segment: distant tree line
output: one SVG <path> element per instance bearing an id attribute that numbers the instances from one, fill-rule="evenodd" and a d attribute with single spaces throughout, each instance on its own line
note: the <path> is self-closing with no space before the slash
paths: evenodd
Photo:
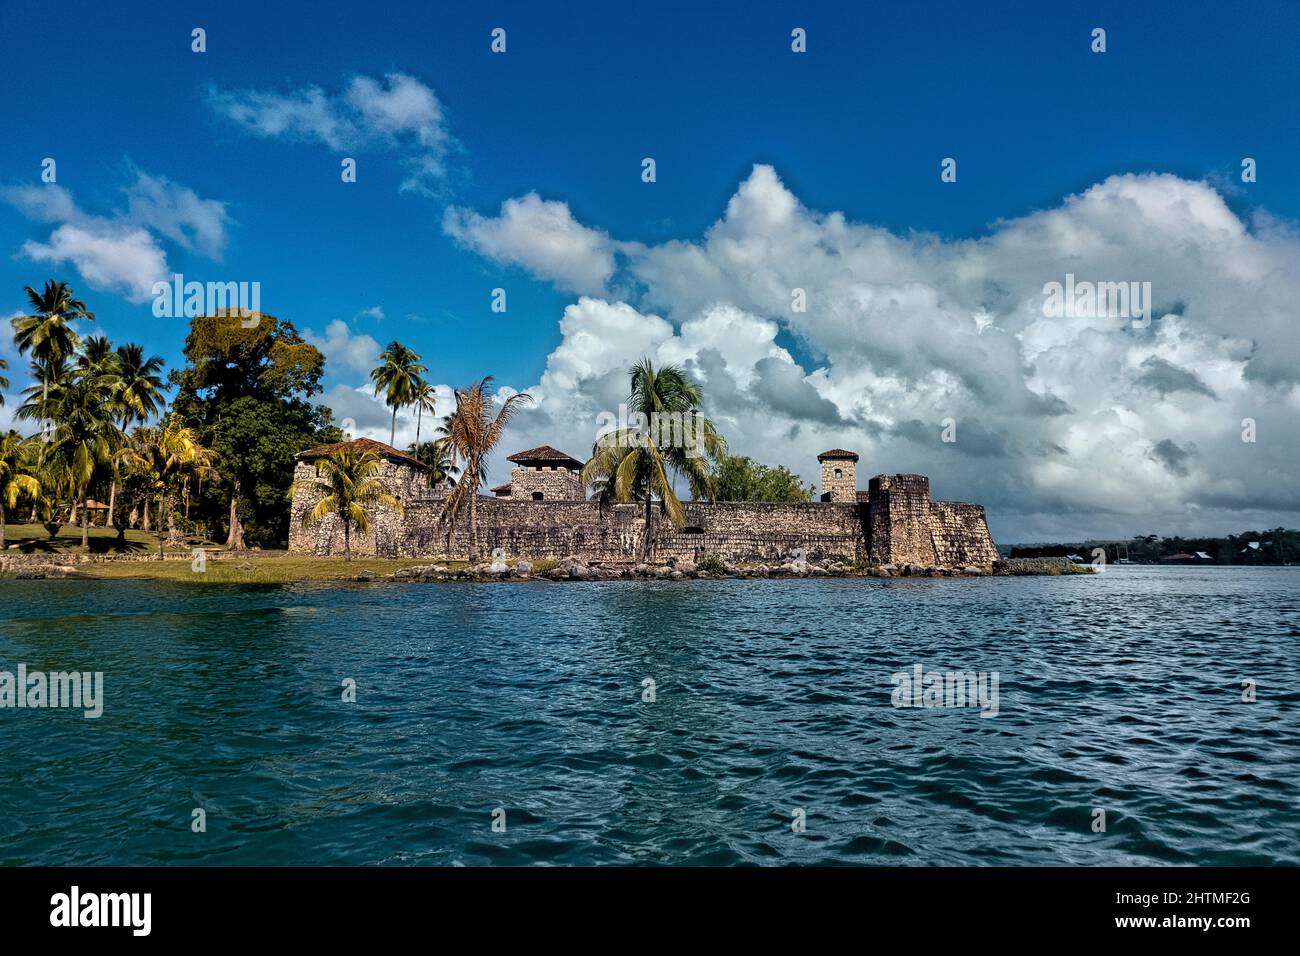
<path id="1" fill-rule="evenodd" d="M 1106 542 L 1092 541 L 1012 547 L 1010 557 L 1056 557 L 1078 555 L 1092 561 L 1094 548 L 1104 547 L 1107 561 L 1112 563 L 1124 557 L 1135 563 L 1159 563 L 1164 559 L 1183 554 L 1195 556 L 1199 552 L 1209 556 L 1207 563 L 1226 565 L 1280 565 L 1300 563 L 1300 531 L 1280 527 L 1263 531 L 1248 531 L 1223 537 L 1164 537 L 1154 534 L 1135 537 L 1125 542 Z"/>

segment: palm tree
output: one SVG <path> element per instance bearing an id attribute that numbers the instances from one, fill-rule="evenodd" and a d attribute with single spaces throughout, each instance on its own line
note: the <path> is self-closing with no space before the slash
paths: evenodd
<path id="1" fill-rule="evenodd" d="M 435 487 L 444 482 L 449 488 L 454 488 L 457 482 L 452 473 L 455 467 L 447 437 L 408 447 L 407 452 L 424 465 L 430 486 Z"/>
<path id="2" fill-rule="evenodd" d="M 460 480 L 447 498 L 440 520 L 444 524 L 452 524 L 467 508 L 469 516 L 469 561 L 476 561 L 478 554 L 477 527 L 477 505 L 480 487 L 486 480 L 486 459 L 499 442 L 506 426 L 524 405 L 532 402 L 532 397 L 526 393 L 516 393 L 504 399 L 495 417 L 491 413 L 492 399 L 486 392 L 492 380 L 490 376 L 468 388 L 456 391 L 456 410 L 447 420 L 447 441 L 453 464 L 461 467 Z"/>
<path id="3" fill-rule="evenodd" d="M 172 417 L 155 427 L 136 429 L 135 444 L 124 455 L 134 471 L 144 476 L 157 495 L 157 503 L 159 560 L 164 556 L 164 507 L 169 493 L 175 488 L 177 481 L 196 473 L 215 478 L 215 469 L 211 466 L 216 454 L 198 442 L 193 430 Z"/>
<path id="4" fill-rule="evenodd" d="M 8 379 L 0 374 L 0 406 L 4 405 L 4 391 L 10 387 L 10 383 Z M 7 361 L 0 357 L 0 373 L 7 369 Z"/>
<path id="5" fill-rule="evenodd" d="M 436 389 L 430 382 L 418 376 L 411 392 L 411 402 L 417 407 L 417 427 L 415 439 L 415 447 L 419 447 L 422 415 L 423 410 L 428 410 L 431 415 L 435 413 L 436 403 Z"/>
<path id="6" fill-rule="evenodd" d="M 380 356 L 382 364 L 373 369 L 370 376 L 374 384 L 374 393 L 377 397 L 383 391 L 385 404 L 392 408 L 392 422 L 390 432 L 390 446 L 395 440 L 395 421 L 398 408 L 413 402 L 416 385 L 427 368 L 419 363 L 421 356 L 394 339 Z"/>
<path id="7" fill-rule="evenodd" d="M 122 431 L 126 434 L 133 422 L 145 423 L 160 411 L 164 403 L 161 391 L 163 383 L 160 373 L 165 365 L 159 356 L 144 357 L 143 346 L 134 342 L 117 347 L 112 363 L 112 385 L 115 396 L 122 407 Z M 110 488 L 109 509 L 110 520 L 116 513 L 115 509 L 118 478 L 115 472 Z"/>
<path id="8" fill-rule="evenodd" d="M 72 354 L 79 343 L 79 337 L 68 323 L 78 319 L 93 321 L 94 317 L 83 301 L 76 299 L 72 290 L 66 283 L 47 280 L 42 291 L 38 292 L 30 286 L 25 288 L 33 313 L 16 317 L 11 322 L 20 354 L 30 353 L 38 366 L 47 368 Z M 45 376 L 40 376 L 43 383 L 47 382 Z"/>
<path id="9" fill-rule="evenodd" d="M 321 493 L 324 497 L 301 518 L 305 526 L 317 525 L 327 514 L 337 514 L 344 531 L 345 561 L 351 561 L 350 539 L 353 526 L 364 536 L 369 530 L 370 522 L 367 507 L 386 506 L 401 513 L 403 507 L 377 476 L 383 460 L 373 451 L 357 453 L 340 450 L 318 460 L 316 479 L 306 479 L 296 483 L 295 492 L 300 485 L 305 491 Z"/>
<path id="10" fill-rule="evenodd" d="M 94 374 L 111 376 L 115 373 L 116 357 L 110 340 L 104 336 L 91 336 L 81 341 L 74 364 L 75 372 L 82 375 Z"/>
<path id="11" fill-rule="evenodd" d="M 80 502 L 82 509 L 82 546 L 89 547 L 89 492 L 94 481 L 111 462 L 115 450 L 122 443 L 122 435 L 116 423 L 119 416 L 118 406 L 110 388 L 101 377 L 92 374 L 73 377 L 41 404 L 51 411 L 55 426 L 42 456 L 60 464 L 67 474 L 74 503 Z M 30 408 L 25 405 L 19 412 L 20 416 Z"/>
<path id="12" fill-rule="evenodd" d="M 16 431 L 12 430 L 0 436 L 0 553 L 5 549 L 5 531 L 6 509 L 12 510 L 17 507 L 20 496 L 27 495 L 35 502 L 41 493 L 40 481 L 31 472 L 35 457 L 33 444 L 21 438 Z"/>
<path id="13" fill-rule="evenodd" d="M 701 389 L 677 366 L 669 365 L 656 369 L 647 357 L 632 368 L 628 405 L 630 413 L 641 413 L 646 423 L 665 420 L 661 416 L 690 415 L 695 428 L 699 430 L 703 454 L 693 454 L 682 442 L 665 442 L 661 428 L 631 427 L 604 434 L 594 443 L 592 456 L 579 475 L 585 484 L 596 486 L 601 507 L 613 499 L 620 502 L 644 501 L 645 525 L 641 545 L 642 561 L 649 558 L 653 533 L 653 501 L 657 496 L 660 508 L 679 529 L 686 524 L 685 510 L 674 489 L 672 473 L 686 478 L 693 497 L 713 499 L 714 491 L 710 461 L 726 453 L 726 443 L 710 421 L 698 413 L 703 400 Z"/>

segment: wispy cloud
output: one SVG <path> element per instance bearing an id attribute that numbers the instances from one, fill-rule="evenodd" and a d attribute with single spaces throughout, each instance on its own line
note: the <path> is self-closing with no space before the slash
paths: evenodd
<path id="1" fill-rule="evenodd" d="M 447 129 L 443 107 L 433 89 L 413 77 L 400 73 L 390 73 L 381 80 L 359 75 L 352 77 L 341 92 L 331 94 L 314 85 L 285 93 L 262 90 L 225 90 L 213 87 L 207 97 L 212 108 L 256 136 L 321 143 L 338 153 L 376 146 L 400 155 L 408 173 L 400 189 L 434 196 L 446 172 L 445 159 L 453 141 Z"/>
<path id="2" fill-rule="evenodd" d="M 152 284 L 169 278 L 166 253 L 159 236 L 216 261 L 223 255 L 231 221 L 223 202 L 201 198 L 190 188 L 136 169 L 134 180 L 124 188 L 127 208 L 103 216 L 81 210 L 70 192 L 57 184 L 15 186 L 0 190 L 0 197 L 35 222 L 57 224 L 45 241 L 26 240 L 18 253 L 31 261 L 60 265 L 70 262 L 93 288 L 120 293 L 134 303 L 152 298 Z"/>

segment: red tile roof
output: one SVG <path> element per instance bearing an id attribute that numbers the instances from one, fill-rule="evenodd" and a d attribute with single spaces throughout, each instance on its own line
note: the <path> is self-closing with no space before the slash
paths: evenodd
<path id="1" fill-rule="evenodd" d="M 544 445 L 516 453 L 508 457 L 508 461 L 524 464 L 536 463 L 541 464 L 565 465 L 576 468 L 581 468 L 584 463 L 549 445 Z"/>
<path id="2" fill-rule="evenodd" d="M 367 438 L 359 438 L 350 441 L 333 443 L 320 446 L 298 453 L 297 459 L 307 461 L 327 457 L 339 451 L 355 453 L 373 452 L 381 457 L 399 461 L 423 468 L 425 467 L 419 460 L 387 444 Z"/>
<path id="3" fill-rule="evenodd" d="M 860 456 L 855 452 L 839 448 L 834 448 L 823 452 L 817 456 L 818 461 L 827 460 L 836 460 L 843 459 L 847 460 L 858 461 Z"/>

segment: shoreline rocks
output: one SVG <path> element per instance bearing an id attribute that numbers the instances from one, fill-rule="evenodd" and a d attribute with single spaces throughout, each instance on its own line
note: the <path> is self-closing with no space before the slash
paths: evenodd
<path id="1" fill-rule="evenodd" d="M 992 567 L 966 566 L 949 568 L 908 564 L 860 565 L 810 559 L 769 564 L 739 565 L 706 557 L 699 562 L 673 557 L 661 563 L 610 563 L 584 560 L 576 555 L 567 555 L 557 563 L 541 562 L 543 569 L 529 559 L 520 559 L 514 563 L 480 564 L 456 570 L 438 564 L 415 566 L 399 570 L 388 576 L 389 580 L 405 582 L 482 582 L 516 580 L 543 580 L 551 582 L 591 582 L 630 580 L 677 582 L 691 580 L 755 579 L 901 578 L 985 577 L 1012 574 L 1061 574 L 1060 570 L 1034 570 L 1000 562 Z M 355 580 L 373 580 L 367 572 L 365 577 L 358 573 Z"/>

